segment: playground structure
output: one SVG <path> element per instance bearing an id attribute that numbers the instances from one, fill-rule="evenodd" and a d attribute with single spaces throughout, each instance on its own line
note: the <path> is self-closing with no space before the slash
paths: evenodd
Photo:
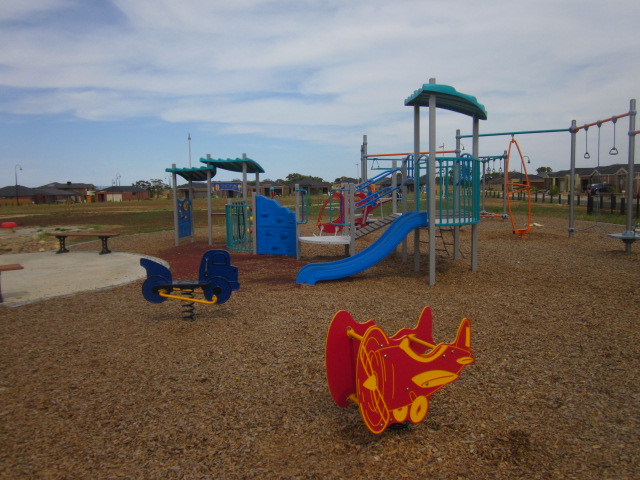
<path id="1" fill-rule="evenodd" d="M 244 219 L 249 217 L 249 206 L 247 200 L 248 185 L 247 180 L 247 173 L 254 173 L 256 177 L 256 189 L 260 186 L 259 174 L 264 173 L 264 169 L 256 162 L 243 154 L 242 158 L 230 159 L 212 159 L 209 153 L 199 160 L 206 166 L 183 168 L 177 168 L 174 163 L 171 168 L 166 168 L 165 171 L 172 174 L 174 213 L 174 236 L 175 246 L 179 245 L 182 238 L 189 238 L 194 241 L 194 234 L 192 202 L 194 196 L 192 182 L 204 180 L 211 191 L 207 194 L 208 244 L 212 245 L 213 241 L 212 222 L 212 192 L 221 190 L 223 186 L 238 192 L 237 182 L 218 182 L 212 183 L 211 179 L 215 176 L 218 169 L 236 172 L 242 172 L 242 183 L 240 187 L 242 194 L 242 200 L 229 199 L 230 211 L 227 212 L 227 229 L 229 233 L 229 214 L 234 215 L 241 211 Z M 228 232 L 228 248 L 236 247 L 240 250 L 250 248 L 252 238 L 243 234 L 247 231 L 243 228 L 234 237 L 232 229 L 230 236 Z M 188 190 L 187 197 L 182 200 L 178 198 L 177 179 L 178 175 L 188 182 Z"/>
<path id="2" fill-rule="evenodd" d="M 185 302 L 183 310 L 183 319 L 195 320 L 195 302 L 208 305 L 225 303 L 230 297 L 232 292 L 241 288 L 238 279 L 238 268 L 231 265 L 229 252 L 222 250 L 208 250 L 203 256 L 200 264 L 198 281 L 173 281 L 171 271 L 164 265 L 147 258 L 141 258 L 140 263 L 147 273 L 147 277 L 142 286 L 142 292 L 145 299 L 152 303 L 162 303 L 169 299 Z M 203 298 L 194 298 L 194 294 L 200 294 Z M 175 290 L 179 295 L 172 294 Z"/>
<path id="3" fill-rule="evenodd" d="M 390 337 L 372 320 L 362 323 L 356 322 L 347 311 L 341 310 L 335 314 L 328 329 L 325 353 L 325 363 L 328 386 L 334 402 L 341 407 L 345 408 L 352 404 L 357 405 L 364 423 L 373 434 L 381 434 L 389 425 L 410 422 L 416 425 L 425 419 L 428 409 L 430 396 L 445 385 L 458 379 L 462 369 L 475 361 L 471 349 L 471 322 L 465 318 L 461 321 L 455 339 L 452 343 L 434 344 L 432 333 L 432 313 L 430 307 L 424 307 L 415 329 L 403 328 Z"/>
<path id="4" fill-rule="evenodd" d="M 420 271 L 420 228 L 428 229 L 428 279 L 430 286 L 436 283 L 436 228 L 446 226 L 454 229 L 454 253 L 459 251 L 459 228 L 464 225 L 471 225 L 471 271 L 477 271 L 478 232 L 476 227 L 480 219 L 480 162 L 477 157 L 479 121 L 487 118 L 486 110 L 474 97 L 460 93 L 450 86 L 436 84 L 434 79 L 430 79 L 430 83 L 424 85 L 405 100 L 405 105 L 414 107 L 414 152 L 403 159 L 401 167 L 395 166 L 370 180 L 367 179 L 367 167 L 366 136 L 362 149 L 361 169 L 363 182 L 358 185 L 349 185 L 342 191 L 342 209 L 337 222 L 329 222 L 338 225 L 341 236 L 319 236 L 298 238 L 300 242 L 343 244 L 348 245 L 352 256 L 338 261 L 307 265 L 300 270 L 296 282 L 314 285 L 318 280 L 330 280 L 353 275 L 371 267 L 386 257 L 414 231 L 414 271 Z M 445 109 L 472 117 L 474 135 L 472 155 L 461 155 L 459 140 L 453 157 L 436 157 L 436 108 Z M 358 227 L 365 231 L 367 209 L 362 212 L 356 222 L 356 208 L 370 208 L 378 205 L 384 195 L 394 195 L 399 189 L 402 193 L 402 212 L 385 221 L 386 231 L 374 243 L 360 253 L 355 253 L 355 240 Z M 420 107 L 429 107 L 429 152 L 422 152 L 420 142 Z M 365 197 L 356 197 L 356 191 L 364 192 L 380 178 L 391 176 L 392 181 L 400 174 L 401 180 L 387 189 L 371 189 Z M 413 181 L 415 212 L 408 213 L 407 188 L 411 177 Z M 422 171 L 426 173 L 426 209 L 421 204 L 421 190 L 420 180 Z M 403 260 L 406 260 L 406 244 L 403 243 Z"/>
<path id="5" fill-rule="evenodd" d="M 461 139 L 478 136 L 483 137 L 511 135 L 512 139 L 516 135 L 568 132 L 571 134 L 570 174 L 569 189 L 569 224 L 568 233 L 569 237 L 573 237 L 576 231 L 575 226 L 575 182 L 577 139 L 577 133 L 581 130 L 585 130 L 585 149 L 584 158 L 588 160 L 591 156 L 588 150 L 588 131 L 590 127 L 598 126 L 598 148 L 597 157 L 599 166 L 600 156 L 600 129 L 603 124 L 611 122 L 614 128 L 614 135 L 613 146 L 609 151 L 609 155 L 618 155 L 615 138 L 616 126 L 618 119 L 629 117 L 628 138 L 629 136 L 627 178 L 625 193 L 625 198 L 627 207 L 626 214 L 626 230 L 620 233 L 608 234 L 609 237 L 622 240 L 625 246 L 625 252 L 630 254 L 633 243 L 640 238 L 633 228 L 633 199 L 635 176 L 634 172 L 635 150 L 635 137 L 640 131 L 636 129 L 636 99 L 630 99 L 629 104 L 629 112 L 612 116 L 608 118 L 578 126 L 576 120 L 572 120 L 570 128 L 503 132 L 478 134 L 475 132 L 471 135 L 460 135 L 459 130 L 456 136 L 457 142 Z"/>

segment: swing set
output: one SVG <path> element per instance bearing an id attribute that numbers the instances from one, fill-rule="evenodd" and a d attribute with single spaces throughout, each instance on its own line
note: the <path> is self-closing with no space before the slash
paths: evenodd
<path id="1" fill-rule="evenodd" d="M 495 218 L 510 219 L 513 233 L 518 235 L 522 238 L 531 231 L 532 217 L 532 210 L 530 184 L 525 159 L 519 144 L 518 144 L 513 135 L 508 147 L 503 156 L 494 156 L 482 157 L 483 161 L 487 162 L 491 161 L 493 166 L 488 169 L 489 174 L 496 173 L 495 166 L 495 160 L 504 160 L 505 167 L 504 172 L 505 177 L 504 188 L 506 200 L 503 213 L 500 214 L 488 212 L 483 209 L 481 216 L 485 218 Z M 516 195 L 526 195 L 527 203 L 527 216 L 526 223 L 520 227 L 516 225 L 516 220 L 513 213 L 512 200 Z M 520 181 L 514 180 L 509 174 L 509 168 L 512 156 L 512 150 L 517 153 L 521 167 L 521 172 Z M 502 167 L 500 163 L 498 173 L 503 174 Z M 519 163 L 516 158 L 515 163 Z"/>
<path id="2" fill-rule="evenodd" d="M 585 158 L 590 160 L 591 156 L 588 151 L 588 129 L 593 126 L 598 126 L 598 167 L 600 158 L 600 128 L 605 123 L 612 122 L 614 129 L 613 145 L 608 154 L 614 156 L 619 154 L 616 144 L 616 128 L 617 120 L 627 117 L 629 118 L 629 129 L 628 133 L 629 139 L 626 193 L 626 202 L 628 206 L 626 214 L 626 230 L 618 234 L 608 234 L 608 236 L 622 240 L 625 245 L 626 254 L 631 252 L 631 246 L 636 240 L 640 240 L 640 235 L 636 234 L 632 227 L 633 211 L 632 205 L 635 182 L 634 168 L 635 150 L 635 137 L 640 131 L 636 129 L 635 123 L 636 113 L 636 99 L 630 99 L 629 112 L 618 115 L 614 115 L 608 118 L 579 126 L 574 119 L 569 129 L 563 129 L 536 130 L 478 134 L 478 136 L 483 137 L 509 135 L 528 134 L 563 132 L 571 132 L 571 154 L 569 190 L 569 237 L 573 236 L 576 230 L 574 226 L 575 191 L 576 135 L 581 130 L 585 130 Z M 458 141 L 463 138 L 469 138 L 473 135 L 458 135 L 456 137 Z M 513 188 L 517 191 L 523 185 L 514 183 Z M 526 171 L 526 166 L 523 161 L 523 171 Z M 518 148 L 522 161 L 523 159 L 519 147 Z"/>
<path id="3" fill-rule="evenodd" d="M 526 234 L 531 232 L 532 214 L 532 210 L 530 186 L 525 159 L 518 143 L 513 136 L 509 144 L 507 156 L 505 162 L 505 171 L 507 188 L 506 193 L 508 210 L 513 232 L 523 238 Z M 516 194 L 520 195 L 522 193 L 526 194 L 527 200 L 527 220 L 525 225 L 517 228 L 512 209 L 512 197 Z M 521 174 L 520 182 L 513 181 L 509 174 L 509 168 L 512 152 L 512 147 L 515 145 L 520 158 L 521 172 L 523 172 L 523 177 Z"/>

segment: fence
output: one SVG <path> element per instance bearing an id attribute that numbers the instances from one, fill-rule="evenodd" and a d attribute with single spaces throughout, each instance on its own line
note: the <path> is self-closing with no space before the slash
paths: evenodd
<path id="1" fill-rule="evenodd" d="M 607 194 L 597 195 L 575 194 L 575 206 L 587 205 L 587 214 L 592 215 L 596 207 L 602 212 L 608 211 L 612 214 L 626 215 L 626 195 L 620 194 Z M 570 199 L 570 194 L 561 194 L 553 195 L 547 192 L 531 192 L 532 203 L 545 203 L 563 205 L 569 205 Z M 632 206 L 635 218 L 640 218 L 640 194 L 635 195 Z M 504 198 L 504 194 L 502 191 L 486 190 L 483 193 L 486 198 Z M 526 196 L 521 193 L 511 195 L 511 200 L 526 200 Z"/>

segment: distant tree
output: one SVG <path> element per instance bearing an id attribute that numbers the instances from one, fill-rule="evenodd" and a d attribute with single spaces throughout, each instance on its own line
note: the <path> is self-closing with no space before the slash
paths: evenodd
<path id="1" fill-rule="evenodd" d="M 536 169 L 536 171 L 538 174 L 545 173 L 549 173 L 553 171 L 554 170 L 550 167 L 544 167 L 544 166 Z"/>
<path id="2" fill-rule="evenodd" d="M 165 184 L 163 180 L 159 179 L 152 179 L 150 180 L 140 180 L 133 183 L 132 182 L 132 186 L 142 188 L 146 190 L 150 193 L 151 198 L 160 197 L 164 191 L 170 188 L 169 185 Z"/>
<path id="3" fill-rule="evenodd" d="M 151 184 L 150 181 L 146 180 L 139 180 L 133 183 L 132 182 L 132 186 L 148 190 L 151 188 Z"/>
<path id="4" fill-rule="evenodd" d="M 321 182 L 325 182 L 322 178 L 313 176 L 298 174 L 300 173 L 292 173 L 287 175 L 286 179 L 286 183 L 291 184 L 297 183 L 301 181 L 306 180 Z"/>

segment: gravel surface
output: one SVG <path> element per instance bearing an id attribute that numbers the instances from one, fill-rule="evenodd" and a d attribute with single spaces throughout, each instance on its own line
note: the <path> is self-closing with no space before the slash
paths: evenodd
<path id="1" fill-rule="evenodd" d="M 511 235 L 509 223 L 490 218 L 481 224 L 479 272 L 469 271 L 469 228 L 462 230 L 464 260 L 455 261 L 439 255 L 437 285 L 427 286 L 425 258 L 419 274 L 393 256 L 360 275 L 311 287 L 295 285 L 297 270 L 308 261 L 328 261 L 341 255 L 343 247 L 303 246 L 303 260 L 232 253 L 232 263 L 239 267 L 241 288 L 224 305 L 196 305 L 196 322 L 182 320 L 180 302 L 146 303 L 141 294 L 140 283 L 0 310 L 0 477 L 61 479 L 162 478 L 254 478 L 611 479 L 640 479 L 640 389 L 638 378 L 640 363 L 640 244 L 626 255 L 621 241 L 610 239 L 598 227 L 583 231 L 568 239 L 566 220 L 546 220 L 524 239 Z M 371 435 L 354 407 L 343 409 L 332 403 L 324 375 L 324 347 L 328 324 L 335 312 L 344 308 L 360 321 L 372 319 L 389 334 L 415 324 L 424 305 L 433 308 L 435 342 L 451 342 L 461 317 L 472 319 L 474 364 L 465 368 L 458 380 L 432 395 L 426 421 L 410 428 Z M 109 241 L 111 250 L 152 255 L 169 261 L 175 279 L 195 280 L 201 255 L 208 249 L 203 231 L 196 242 L 173 248 L 173 232 L 117 237 Z M 97 242 L 87 242 L 72 249 L 97 249 Z"/>

